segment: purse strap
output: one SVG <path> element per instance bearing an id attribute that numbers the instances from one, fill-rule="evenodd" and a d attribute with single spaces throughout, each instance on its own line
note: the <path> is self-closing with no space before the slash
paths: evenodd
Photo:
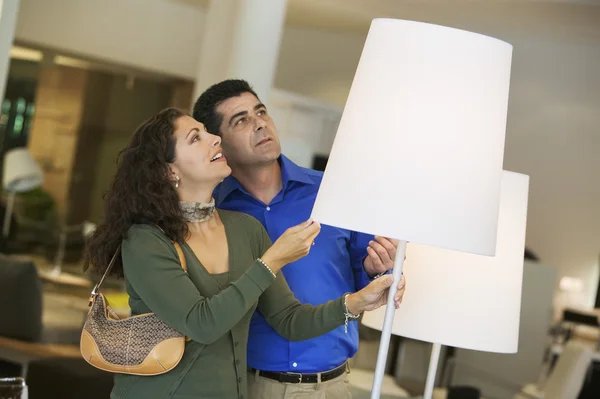
<path id="1" fill-rule="evenodd" d="M 89 302 L 90 307 L 99 292 L 100 287 L 109 273 L 113 266 L 121 249 L 121 245 L 120 244 L 111 259 L 107 268 L 99 282 L 95 285 L 90 295 Z M 173 242 L 173 243 L 178 255 L 180 263 L 182 267 L 187 274 L 188 271 L 187 264 L 185 256 L 181 247 L 177 242 Z"/>

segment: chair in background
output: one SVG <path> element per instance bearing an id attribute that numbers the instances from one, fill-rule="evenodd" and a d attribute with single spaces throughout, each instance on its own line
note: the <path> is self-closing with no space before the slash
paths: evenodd
<path id="1" fill-rule="evenodd" d="M 33 262 L 17 260 L 0 253 L 0 336 L 30 342 L 36 342 L 40 340 L 42 333 L 42 285 L 35 266 Z M 9 377 L 21 375 L 22 371 L 21 365 L 0 359 L 0 376 Z"/>
<path id="2" fill-rule="evenodd" d="M 542 389 L 538 389 L 537 384 L 529 384 L 522 388 L 521 392 L 514 396 L 514 399 L 577 399 L 582 388 L 592 360 L 592 353 L 589 349 L 577 342 L 569 342 L 562 352 L 556 364 Z"/>
<path id="3" fill-rule="evenodd" d="M 573 336 L 575 332 L 583 326 L 590 327 L 597 333 L 595 339 L 598 339 L 597 334 L 598 329 L 600 326 L 600 321 L 597 314 L 574 309 L 564 309 L 562 319 L 559 324 L 559 329 L 563 336 L 564 341 L 569 341 Z"/>
<path id="4" fill-rule="evenodd" d="M 42 335 L 42 284 L 37 272 L 35 265 L 32 261 L 18 260 L 0 253 L 0 336 L 31 342 L 36 342 L 40 340 Z"/>

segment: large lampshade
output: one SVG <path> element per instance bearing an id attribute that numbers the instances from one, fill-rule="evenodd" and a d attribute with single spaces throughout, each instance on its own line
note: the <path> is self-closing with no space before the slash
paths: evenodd
<path id="1" fill-rule="evenodd" d="M 521 174 L 504 171 L 502 178 L 497 249 L 495 257 L 484 256 L 432 247 L 420 244 L 412 244 L 408 247 L 404 270 L 408 285 L 402 304 L 396 312 L 392 329 L 392 334 L 429 342 L 469 349 L 502 353 L 515 353 L 518 348 L 518 337 L 520 314 L 529 177 Z M 365 313 L 362 322 L 369 327 L 381 330 L 385 308 Z"/>
<path id="2" fill-rule="evenodd" d="M 372 23 L 341 120 L 311 217 L 322 223 L 358 231 L 449 249 L 487 255 L 495 255 L 499 199 L 511 68 L 512 46 L 500 40 L 469 32 L 425 23 L 388 19 L 375 19 Z"/>

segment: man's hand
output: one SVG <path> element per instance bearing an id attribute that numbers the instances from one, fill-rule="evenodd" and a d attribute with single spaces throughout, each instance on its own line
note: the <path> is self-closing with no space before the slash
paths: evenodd
<path id="1" fill-rule="evenodd" d="M 371 277 L 376 276 L 376 275 L 393 269 L 396 254 L 396 250 L 398 245 L 398 240 L 391 239 L 379 236 L 375 236 L 375 241 L 370 241 L 367 249 L 368 255 L 363 262 L 363 266 L 367 274 Z"/>

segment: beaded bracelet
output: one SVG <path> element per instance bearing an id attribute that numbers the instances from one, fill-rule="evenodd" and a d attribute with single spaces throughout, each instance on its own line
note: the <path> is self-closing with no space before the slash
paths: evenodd
<path id="1" fill-rule="evenodd" d="M 260 258 L 256 259 L 269 271 L 274 278 L 276 278 L 276 275 L 268 265 Z"/>
<path id="2" fill-rule="evenodd" d="M 359 315 L 355 315 L 349 312 L 346 299 L 349 294 L 345 294 L 344 297 L 344 309 L 345 313 L 344 314 L 345 318 L 345 322 L 344 329 L 346 335 L 348 332 L 348 325 L 349 319 L 357 319 L 360 317 L 360 313 Z"/>

